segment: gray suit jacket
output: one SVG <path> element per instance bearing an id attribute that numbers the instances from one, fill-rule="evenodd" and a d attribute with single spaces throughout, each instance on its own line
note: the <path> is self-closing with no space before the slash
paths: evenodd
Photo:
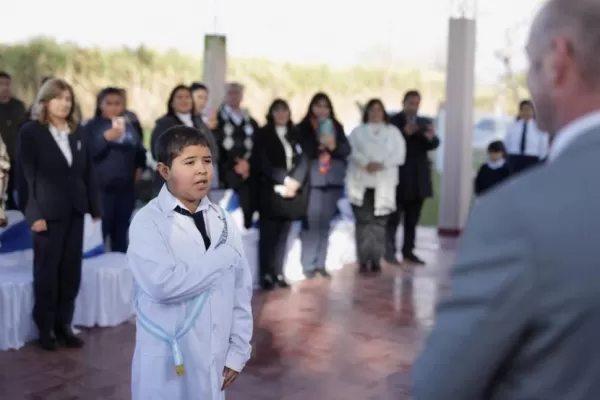
<path id="1" fill-rule="evenodd" d="M 600 400 L 600 202 L 600 126 L 577 137 L 552 161 L 503 184 L 483 197 L 474 208 L 467 224 L 451 279 L 452 292 L 438 304 L 436 323 L 423 351 L 413 368 L 413 392 L 415 400 Z"/>

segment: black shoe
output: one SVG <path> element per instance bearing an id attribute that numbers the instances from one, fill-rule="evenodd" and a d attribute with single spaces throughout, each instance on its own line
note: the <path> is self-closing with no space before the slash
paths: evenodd
<path id="1" fill-rule="evenodd" d="M 363 275 L 368 274 L 369 270 L 368 264 L 365 263 L 361 263 L 359 266 L 359 274 Z"/>
<path id="2" fill-rule="evenodd" d="M 326 270 L 325 268 L 319 268 L 321 269 L 317 269 L 316 272 L 317 273 L 323 277 L 326 278 L 330 278 L 331 276 Z"/>
<path id="3" fill-rule="evenodd" d="M 307 280 L 312 280 L 316 278 L 317 274 L 317 272 L 313 270 L 312 271 L 306 272 L 305 271 L 304 275 Z"/>
<path id="4" fill-rule="evenodd" d="M 84 346 L 84 342 L 81 338 L 77 337 L 70 326 L 66 326 L 56 330 L 57 341 L 62 345 L 68 348 L 81 348 Z"/>
<path id="5" fill-rule="evenodd" d="M 394 257 L 385 257 L 384 260 L 387 263 L 394 266 L 401 266 L 399 265 L 403 264 Z"/>
<path id="6" fill-rule="evenodd" d="M 40 334 L 40 336 L 37 343 L 39 347 L 46 351 L 48 351 L 53 352 L 58 350 L 59 348 L 59 344 L 57 340 L 57 339 L 53 333 L 48 333 L 44 334 Z"/>
<path id="7" fill-rule="evenodd" d="M 290 286 L 290 285 L 282 275 L 278 275 L 276 279 L 276 284 L 281 288 L 289 288 Z"/>
<path id="8" fill-rule="evenodd" d="M 271 290 L 274 288 L 275 284 L 274 280 L 271 275 L 266 275 L 261 278 L 261 282 L 260 285 L 263 290 Z"/>
<path id="9" fill-rule="evenodd" d="M 372 265 L 371 271 L 376 274 L 377 274 L 381 273 L 382 269 L 379 263 L 380 262 L 374 262 Z"/>
<path id="10" fill-rule="evenodd" d="M 408 262 L 414 264 L 421 265 L 425 265 L 425 262 L 418 257 L 413 253 L 411 252 L 412 253 L 405 254 L 403 257 L 405 262 Z"/>

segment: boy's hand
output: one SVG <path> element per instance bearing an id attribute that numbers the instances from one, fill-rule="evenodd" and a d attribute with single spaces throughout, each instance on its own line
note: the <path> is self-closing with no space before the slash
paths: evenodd
<path id="1" fill-rule="evenodd" d="M 229 368 L 225 367 L 224 370 L 223 375 L 224 379 L 223 383 L 222 390 L 226 389 L 228 386 L 234 382 L 239 374 L 239 373 Z"/>

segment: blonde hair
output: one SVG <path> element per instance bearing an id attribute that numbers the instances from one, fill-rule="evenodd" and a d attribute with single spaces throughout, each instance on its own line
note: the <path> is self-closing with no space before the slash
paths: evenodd
<path id="1" fill-rule="evenodd" d="M 47 108 L 50 101 L 60 96 L 63 92 L 68 91 L 71 96 L 72 105 L 69 113 L 66 119 L 68 125 L 71 132 L 74 132 L 79 126 L 81 118 L 79 110 L 72 87 L 64 80 L 60 78 L 51 78 L 44 83 L 39 90 L 34 104 L 32 108 L 32 119 L 39 121 L 41 124 L 45 125 L 49 124 L 49 118 Z"/>

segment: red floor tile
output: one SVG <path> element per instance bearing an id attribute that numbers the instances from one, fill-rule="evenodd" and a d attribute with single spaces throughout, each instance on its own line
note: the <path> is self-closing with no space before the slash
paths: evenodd
<path id="1" fill-rule="evenodd" d="M 253 357 L 235 384 L 228 392 L 227 400 L 360 400 L 410 400 L 410 367 L 433 320 L 433 308 L 447 275 L 447 267 L 452 260 L 455 244 L 454 240 L 438 241 L 432 231 L 420 230 L 419 250 L 429 263 L 408 273 L 397 267 L 388 267 L 380 277 L 363 277 L 355 275 L 355 266 L 348 266 L 336 273 L 332 280 L 320 280 L 299 283 L 290 290 L 256 294 L 254 299 L 255 329 Z M 130 365 L 134 341 L 134 326 L 128 323 L 116 328 L 85 330 L 86 347 L 78 351 L 63 351 L 47 355 L 31 344 L 18 351 L 0 352 L 0 398 L 8 400 L 129 400 Z"/>

